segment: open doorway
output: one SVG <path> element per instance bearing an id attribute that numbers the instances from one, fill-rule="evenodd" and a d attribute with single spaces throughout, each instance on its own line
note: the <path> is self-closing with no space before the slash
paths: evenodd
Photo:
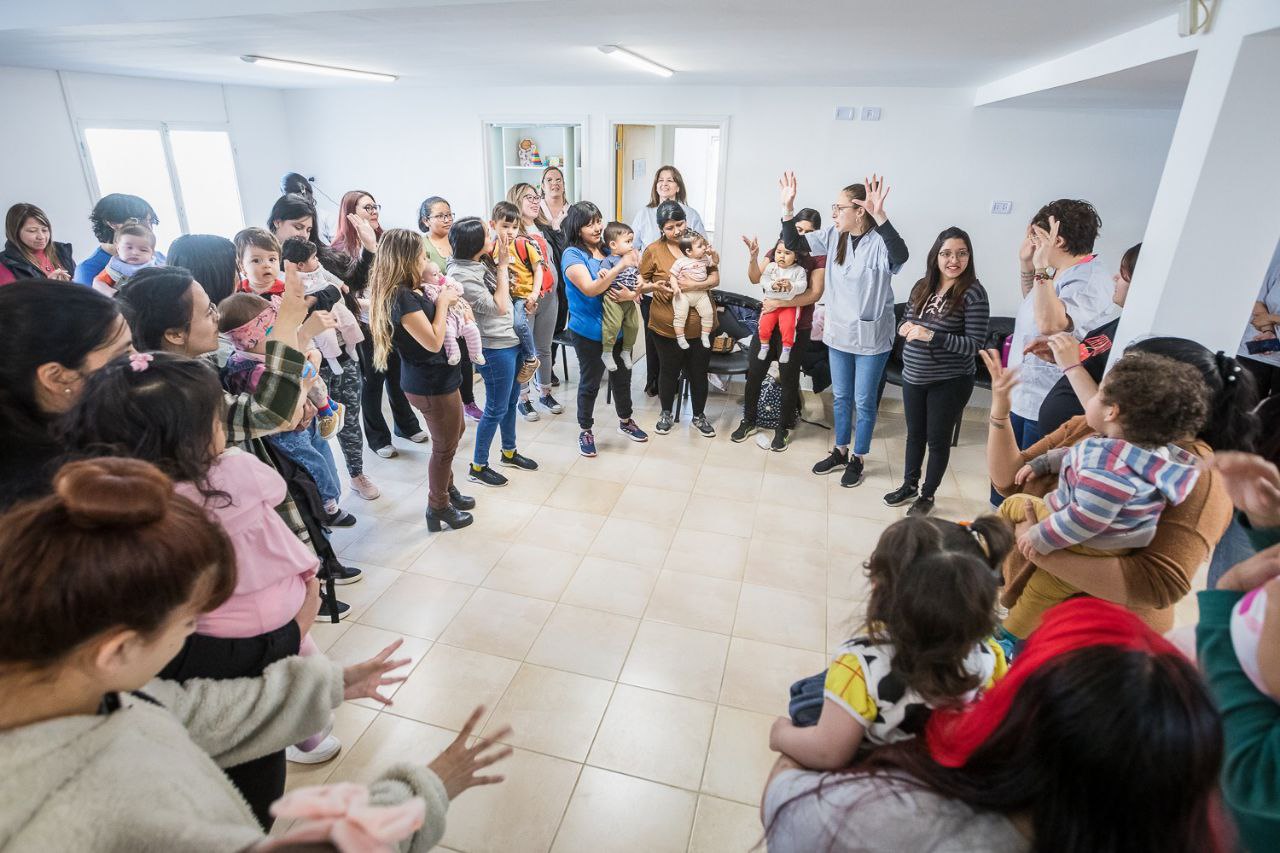
<path id="1" fill-rule="evenodd" d="M 680 171 L 686 185 L 688 205 L 698 212 L 713 243 L 718 226 L 724 162 L 723 155 L 727 122 L 721 122 L 617 123 L 613 125 L 615 148 L 615 218 L 630 223 L 641 208 L 649 204 L 655 174 L 663 165 L 673 165 Z"/>

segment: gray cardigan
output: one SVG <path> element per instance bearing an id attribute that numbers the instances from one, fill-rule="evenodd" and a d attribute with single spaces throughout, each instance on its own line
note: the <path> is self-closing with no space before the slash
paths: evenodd
<path id="1" fill-rule="evenodd" d="M 454 258 L 449 261 L 447 274 L 463 287 L 465 299 L 470 305 L 480 331 L 483 347 L 491 349 L 502 349 L 518 346 L 520 342 L 513 328 L 513 310 L 509 308 L 505 313 L 499 313 L 490 286 L 495 274 L 482 262 Z"/>
<path id="2" fill-rule="evenodd" d="M 280 750 L 321 729 L 343 699 L 343 669 L 323 656 L 290 657 L 268 666 L 262 677 L 223 680 L 153 681 L 140 692 L 155 701 L 120 693 L 120 707 L 109 713 L 55 718 L 0 733 L 0 849 L 14 853 L 29 851 L 214 851 L 241 851 L 265 837 L 247 804 L 220 769 Z M 411 853 L 426 853 L 442 838 L 448 799 L 440 779 L 426 767 L 425 756 L 414 756 L 414 763 L 393 766 L 370 786 L 371 802 L 388 806 L 419 795 L 428 803 L 424 826 L 400 848 Z"/>

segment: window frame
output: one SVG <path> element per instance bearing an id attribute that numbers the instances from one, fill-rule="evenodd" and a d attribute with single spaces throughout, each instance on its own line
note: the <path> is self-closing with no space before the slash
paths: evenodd
<path id="1" fill-rule="evenodd" d="M 103 195 L 93 163 L 86 136 L 86 130 L 152 130 L 159 133 L 167 172 L 178 218 L 178 228 L 181 235 L 191 234 L 185 201 L 183 196 L 170 138 L 170 131 L 188 131 L 221 132 L 226 134 L 231 151 L 235 190 L 243 221 L 247 222 L 240 187 L 240 163 L 230 123 L 105 120 L 93 120 L 83 119 L 76 121 L 77 140 L 84 173 L 95 203 Z"/>

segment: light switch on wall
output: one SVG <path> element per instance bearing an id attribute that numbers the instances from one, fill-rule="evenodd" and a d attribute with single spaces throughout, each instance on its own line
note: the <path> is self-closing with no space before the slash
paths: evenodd
<path id="1" fill-rule="evenodd" d="M 1012 202 L 1007 200 L 997 200 L 991 202 L 991 214 L 1010 214 L 1012 210 Z"/>
<path id="2" fill-rule="evenodd" d="M 879 121 L 881 117 L 881 108 L 877 107 L 863 107 L 861 117 L 862 121 Z"/>
<path id="3" fill-rule="evenodd" d="M 856 120 L 859 108 L 855 107 L 846 106 L 844 107 L 837 107 L 835 111 L 835 118 L 838 120 L 851 121 Z"/>

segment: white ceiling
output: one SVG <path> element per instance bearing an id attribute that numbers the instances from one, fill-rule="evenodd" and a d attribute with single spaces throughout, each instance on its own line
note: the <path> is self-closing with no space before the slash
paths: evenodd
<path id="1" fill-rule="evenodd" d="M 1070 84 L 1025 94 L 991 105 L 997 107 L 1067 109 L 1080 108 L 1133 109 L 1180 109 L 1196 58 L 1195 50 Z"/>
<path id="2" fill-rule="evenodd" d="M 0 19 L 0 64 L 281 87 L 333 87 L 339 80 L 251 66 L 238 60 L 245 53 L 394 73 L 403 77 L 398 85 L 544 85 L 619 84 L 976 86 L 1163 17 L 1176 9 L 1176 0 L 812 0 L 793 7 L 779 0 L 649 0 L 605 3 L 598 0 L 509 0 L 500 3 L 459 0 L 220 0 L 215 4 L 161 0 L 61 0 L 20 4 L 8 1 Z M 624 67 L 594 49 L 605 42 L 623 45 L 679 72 L 670 82 Z"/>

